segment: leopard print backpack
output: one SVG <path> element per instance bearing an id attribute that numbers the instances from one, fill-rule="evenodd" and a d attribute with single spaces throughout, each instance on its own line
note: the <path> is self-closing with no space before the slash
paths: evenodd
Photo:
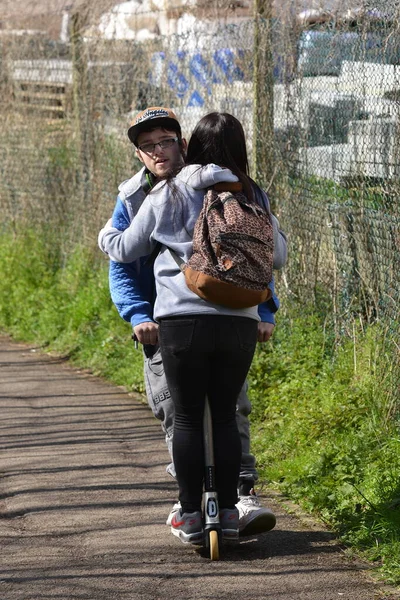
<path id="1" fill-rule="evenodd" d="M 184 274 L 188 288 L 206 301 L 232 308 L 245 308 L 257 305 L 271 298 L 271 292 L 268 286 L 272 279 L 273 251 L 273 230 L 270 215 L 255 202 L 250 202 L 241 190 L 241 184 L 223 183 L 217 184 L 206 192 L 202 209 L 195 225 L 193 240 L 193 253 L 188 262 L 179 265 Z"/>

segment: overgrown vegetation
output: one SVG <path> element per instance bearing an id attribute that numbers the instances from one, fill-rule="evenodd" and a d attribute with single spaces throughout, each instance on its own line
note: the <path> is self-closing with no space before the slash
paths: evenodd
<path id="1" fill-rule="evenodd" d="M 25 232 L 24 235 L 4 234 L 0 240 L 0 247 L 3 254 L 0 270 L 0 327 L 17 339 L 36 343 L 48 350 L 60 353 L 69 357 L 71 361 L 106 377 L 115 383 L 137 391 L 143 392 L 142 359 L 141 351 L 135 350 L 131 342 L 129 325 L 122 321 L 111 301 L 108 286 L 108 262 L 98 255 L 98 251 L 79 246 L 67 257 L 61 256 L 55 235 L 38 236 L 35 232 Z"/>
<path id="2" fill-rule="evenodd" d="M 400 584 L 400 464 L 399 407 L 396 398 L 396 358 L 388 350 L 388 336 L 378 323 L 365 327 L 354 325 L 350 335 L 338 344 L 333 325 L 325 318 L 329 312 L 326 301 L 320 315 L 315 306 L 299 308 L 285 301 L 272 342 L 258 349 L 251 371 L 253 449 L 257 456 L 262 481 L 280 490 L 325 521 L 351 547 L 355 547 L 376 564 L 387 581 Z M 121 320 L 111 302 L 108 288 L 107 263 L 96 248 L 78 246 L 67 256 L 63 256 L 55 236 L 26 231 L 19 233 L 4 231 L 0 243 L 3 258 L 0 264 L 0 328 L 18 339 L 36 343 L 46 349 L 69 356 L 73 362 L 132 390 L 143 392 L 142 357 L 130 341 L 130 326 Z"/>
<path id="3" fill-rule="evenodd" d="M 399 406 L 393 399 L 396 393 L 396 372 L 393 355 L 388 350 L 385 333 L 376 323 L 365 330 L 354 328 L 352 336 L 336 348 L 330 326 L 314 310 L 293 318 L 298 312 L 293 306 L 279 322 L 272 344 L 259 348 L 251 371 L 253 416 L 253 445 L 263 479 L 301 504 L 305 509 L 318 515 L 348 544 L 357 548 L 369 559 L 377 562 L 388 581 L 400 582 L 400 465 Z"/>
<path id="4" fill-rule="evenodd" d="M 382 209 L 389 210 L 396 205 L 397 197 L 397 192 L 389 187 L 385 186 L 381 179 L 369 177 L 359 177 L 353 176 L 347 183 L 347 185 L 337 183 L 332 180 L 311 176 L 299 179 L 297 175 L 290 182 L 294 191 L 298 190 L 306 193 L 317 202 L 347 206 L 362 206 L 367 209 L 378 210 Z"/>

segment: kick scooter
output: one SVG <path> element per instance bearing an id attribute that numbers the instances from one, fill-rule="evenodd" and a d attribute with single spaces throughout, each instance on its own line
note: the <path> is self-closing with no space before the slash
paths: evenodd
<path id="1" fill-rule="evenodd" d="M 219 548 L 222 536 L 219 515 L 219 510 L 215 479 L 214 449 L 211 411 L 207 396 L 206 398 L 203 421 L 204 454 L 205 462 L 203 505 L 204 531 L 204 540 L 206 549 L 209 553 L 211 560 L 219 560 Z"/>

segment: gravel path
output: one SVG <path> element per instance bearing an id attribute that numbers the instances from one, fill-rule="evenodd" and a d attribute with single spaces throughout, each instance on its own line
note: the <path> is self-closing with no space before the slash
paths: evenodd
<path id="1" fill-rule="evenodd" d="M 0 401 L 1 405 L 0 466 L 0 600 L 194 600 L 239 598 L 281 600 L 354 600 L 399 599 L 397 593 L 374 582 L 365 564 L 348 559 L 331 534 L 318 524 L 291 514 L 273 494 L 264 494 L 262 500 L 276 511 L 278 522 L 274 530 L 257 538 L 244 539 L 237 547 L 223 550 L 220 562 L 212 562 L 193 549 L 186 547 L 170 534 L 165 519 L 176 497 L 176 483 L 164 472 L 168 456 L 159 424 L 146 406 L 123 390 L 85 372 L 74 369 L 64 361 L 3 337 L 0 341 Z"/>

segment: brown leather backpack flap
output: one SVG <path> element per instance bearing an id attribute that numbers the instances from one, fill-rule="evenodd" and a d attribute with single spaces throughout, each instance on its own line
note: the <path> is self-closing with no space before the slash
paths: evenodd
<path id="1" fill-rule="evenodd" d="M 195 270 L 187 266 L 184 270 L 186 283 L 190 290 L 206 301 L 225 306 L 229 308 L 238 309 L 248 308 L 262 303 L 271 298 L 272 294 L 271 290 L 267 288 L 263 290 L 255 290 L 245 289 L 226 282 L 224 282 L 204 273 Z"/>

